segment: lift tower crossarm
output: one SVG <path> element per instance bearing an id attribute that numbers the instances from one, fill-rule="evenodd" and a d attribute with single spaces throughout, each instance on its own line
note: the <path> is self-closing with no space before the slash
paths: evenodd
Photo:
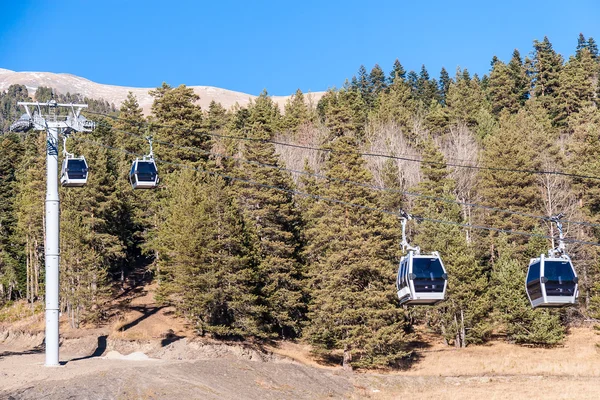
<path id="1" fill-rule="evenodd" d="M 17 104 L 24 107 L 28 118 L 22 118 L 11 126 L 24 131 L 31 130 L 43 130 L 47 131 L 46 164 L 47 172 L 45 210 L 45 316 L 46 320 L 45 341 L 45 348 L 46 356 L 45 365 L 50 367 L 59 366 L 59 262 L 60 254 L 59 239 L 60 205 L 58 187 L 58 135 L 73 132 L 89 132 L 94 129 L 95 123 L 80 115 L 82 109 L 87 108 L 87 104 L 63 104 L 52 100 L 46 103 L 34 102 L 18 102 Z M 68 115 L 58 115 L 58 108 L 68 108 Z M 47 110 L 47 114 L 43 114 L 42 110 Z"/>

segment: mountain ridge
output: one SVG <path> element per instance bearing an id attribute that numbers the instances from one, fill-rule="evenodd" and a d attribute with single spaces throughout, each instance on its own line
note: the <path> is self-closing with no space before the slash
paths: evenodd
<path id="1" fill-rule="evenodd" d="M 8 69 L 0 68 L 0 91 L 7 90 L 10 85 L 19 84 L 26 86 L 30 95 L 34 94 L 38 87 L 44 86 L 54 88 L 59 94 L 78 93 L 86 97 L 100 100 L 101 99 L 113 104 L 118 108 L 125 99 L 128 92 L 132 92 L 136 97 L 145 114 L 149 114 L 154 99 L 148 92 L 155 88 L 140 88 L 96 83 L 86 78 L 67 73 L 36 72 L 28 71 L 13 71 Z M 212 100 L 222 104 L 223 108 L 229 109 L 237 105 L 244 107 L 259 96 L 211 86 L 199 86 L 189 86 L 201 99 L 196 103 L 206 110 Z M 277 104 L 282 112 L 289 96 L 271 96 L 272 100 Z M 308 100 L 316 103 L 322 97 L 325 92 L 312 92 L 305 94 Z"/>

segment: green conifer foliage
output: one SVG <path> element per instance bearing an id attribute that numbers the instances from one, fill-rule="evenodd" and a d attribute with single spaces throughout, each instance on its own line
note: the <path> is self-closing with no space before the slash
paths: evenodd
<path id="1" fill-rule="evenodd" d="M 556 94 L 555 102 L 553 106 L 554 121 L 557 125 L 562 126 L 566 125 L 568 118 L 582 108 L 593 104 L 595 95 L 594 84 L 600 70 L 599 66 L 593 59 L 588 49 L 583 49 L 578 55 L 578 57 L 571 57 L 560 72 L 559 77 L 559 84 Z"/>
<path id="2" fill-rule="evenodd" d="M 16 284 L 16 271 L 20 255 L 14 244 L 15 237 L 13 235 L 16 229 L 17 218 L 15 207 L 15 199 L 17 191 L 17 173 L 24 150 L 23 146 L 17 135 L 13 134 L 8 134 L 0 137 L 0 188 L 3 188 L 0 192 L 0 306 L 12 297 L 12 292 L 15 288 Z"/>
<path id="3" fill-rule="evenodd" d="M 383 92 L 379 97 L 379 105 L 374 114 L 375 119 L 384 122 L 394 122 L 408 134 L 412 129 L 412 121 L 416 107 L 414 100 L 412 99 L 410 87 L 403 80 L 396 80 L 389 88 L 388 92 Z"/>
<path id="4" fill-rule="evenodd" d="M 386 89 L 387 85 L 384 72 L 378 64 L 375 64 L 369 75 L 369 80 L 371 89 L 370 94 L 373 102 L 375 102 L 380 93 Z"/>
<path id="5" fill-rule="evenodd" d="M 44 247 L 44 206 L 46 182 L 46 171 L 38 166 L 45 164 L 46 141 L 46 132 L 37 132 L 24 137 L 24 153 L 18 168 L 16 194 L 14 205 L 16 214 L 17 224 L 11 241 L 19 246 L 22 256 L 19 263 L 13 266 L 13 279 L 18 279 L 19 299 L 24 297 L 30 301 L 34 301 L 43 294 L 43 281 Z M 11 290 L 11 284 L 17 281 L 9 282 L 9 293 Z"/>
<path id="6" fill-rule="evenodd" d="M 561 323 L 559 314 L 556 310 L 532 309 L 524 289 L 527 266 L 527 260 L 518 257 L 514 250 L 504 243 L 500 252 L 500 257 L 494 266 L 491 283 L 495 319 L 502 324 L 508 340 L 523 344 L 554 345 L 561 342 L 565 334 L 565 328 Z"/>
<path id="7" fill-rule="evenodd" d="M 311 118 L 309 109 L 305 101 L 302 91 L 298 89 L 285 106 L 285 113 L 283 119 L 283 126 L 293 133 L 297 132 L 300 126 L 309 122 Z"/>
<path id="8" fill-rule="evenodd" d="M 367 108 L 363 99 L 358 91 L 347 88 L 343 88 L 338 91 L 330 90 L 321 98 L 317 107 L 319 114 L 324 121 L 326 127 L 330 130 L 332 137 L 339 136 L 346 134 L 353 134 L 360 138 L 364 132 L 365 126 L 367 119 Z"/>
<path id="9" fill-rule="evenodd" d="M 397 80 L 398 79 L 403 81 L 406 77 L 406 71 L 398 59 L 397 58 L 394 62 L 393 67 L 390 73 L 388 80 L 389 86 L 393 85 Z"/>
<path id="10" fill-rule="evenodd" d="M 522 59 L 519 51 L 515 49 L 508 66 L 514 85 L 513 87 L 514 93 L 519 102 L 520 107 L 524 105 L 529 96 L 530 81 L 527 75 L 527 70 Z"/>
<path id="11" fill-rule="evenodd" d="M 160 282 L 160 290 L 166 301 L 175 305 L 179 312 L 191 321 L 200 335 L 211 334 L 218 337 L 247 336 L 263 337 L 265 333 L 261 326 L 261 319 L 266 310 L 259 303 L 257 292 L 259 276 L 251 261 L 251 252 L 241 215 L 235 204 L 230 190 L 221 179 L 200 177 L 194 171 L 184 170 L 174 174 L 168 196 L 164 204 L 164 220 L 158 227 L 156 241 L 161 253 L 159 263 L 163 278 Z"/>
<path id="12" fill-rule="evenodd" d="M 449 88 L 452 82 L 452 80 L 449 75 L 447 71 L 443 66 L 440 73 L 439 86 L 439 95 L 441 104 L 444 105 L 446 104 L 446 98 L 448 91 Z"/>
<path id="13" fill-rule="evenodd" d="M 163 82 L 162 86 L 149 92 L 154 98 L 152 109 L 154 117 L 151 121 L 157 124 L 155 139 L 174 144 L 178 146 L 197 148 L 208 151 L 211 144 L 209 138 L 204 133 L 203 114 L 201 108 L 195 104 L 199 99 L 192 89 L 182 85 L 175 89 Z M 167 161 L 174 162 L 188 162 L 196 165 L 206 162 L 207 157 L 196 151 L 189 149 L 174 148 L 166 145 L 156 144 L 156 152 Z M 162 169 L 170 171 L 174 168 L 164 165 Z"/>
<path id="14" fill-rule="evenodd" d="M 485 169 L 480 171 L 477 191 L 482 199 L 481 203 L 489 206 L 535 214 L 541 207 L 541 199 L 539 190 L 536 185 L 536 177 L 532 175 L 509 171 L 510 169 L 525 170 L 531 170 L 540 169 L 541 158 L 540 153 L 545 151 L 544 145 L 553 139 L 546 118 L 536 118 L 524 110 L 514 115 L 503 115 L 500 119 L 500 125 L 495 133 L 486 137 L 481 165 L 487 168 L 508 169 L 504 170 Z M 499 228 L 523 231 L 531 231 L 536 225 L 535 221 L 521 216 L 486 212 L 482 217 L 485 225 Z M 488 254 L 493 257 L 494 246 L 493 241 L 489 244 Z M 510 240 L 517 240 L 524 244 L 524 239 L 511 235 Z"/>
<path id="15" fill-rule="evenodd" d="M 491 307 L 487 291 L 488 285 L 487 273 L 477 262 L 474 250 L 467 242 L 465 233 L 457 226 L 427 222 L 423 222 L 417 227 L 418 231 L 414 243 L 420 246 L 425 252 L 438 251 L 448 272 L 448 284 L 447 299 L 435 308 L 439 322 L 438 328 L 448 342 L 454 342 L 455 347 L 464 347 L 470 343 L 479 343 L 489 338 L 490 330 L 487 316 Z M 424 142 L 423 159 L 433 164 L 422 164 L 423 181 L 419 185 L 417 191 L 428 196 L 453 200 L 456 187 L 455 181 L 450 179 L 443 155 L 431 140 Z M 414 213 L 429 219 L 443 220 L 457 223 L 462 222 L 460 209 L 458 205 L 421 197 L 416 200 L 413 209 Z"/>
<path id="16" fill-rule="evenodd" d="M 279 190 L 236 182 L 235 189 L 246 227 L 251 231 L 251 243 L 254 263 L 260 278 L 259 287 L 262 302 L 266 308 L 264 329 L 284 337 L 294 336 L 298 335 L 304 307 L 303 302 L 301 265 L 299 261 L 299 230 L 300 219 L 291 193 L 283 192 Z M 249 108 L 249 113 L 244 130 L 249 138 L 270 140 L 277 131 L 280 124 L 280 116 L 277 108 L 270 98 L 263 92 Z M 290 176 L 283 171 L 254 164 L 243 163 L 234 171 L 240 178 L 261 184 L 292 190 L 293 184 Z M 273 144 L 256 141 L 244 143 L 241 152 L 244 159 L 271 165 L 281 165 Z"/>
<path id="17" fill-rule="evenodd" d="M 547 37 L 541 42 L 534 40 L 534 54 L 529 66 L 529 73 L 532 78 L 532 95 L 539 98 L 543 105 L 549 110 L 553 99 L 556 95 L 559 85 L 559 74 L 563 64 L 563 60 L 562 56 L 556 53 Z"/>
<path id="18" fill-rule="evenodd" d="M 458 121 L 462 121 L 471 126 L 475 125 L 477 121 L 477 115 L 480 109 L 488 109 L 489 105 L 485 99 L 485 95 L 478 79 L 475 78 L 471 79 L 467 70 L 463 70 L 457 69 L 456 77 L 450 86 L 446 98 L 446 103 L 449 113 L 451 122 Z"/>
<path id="19" fill-rule="evenodd" d="M 90 169 L 86 186 L 79 188 L 61 188 L 61 302 L 70 319 L 72 327 L 78 327 L 80 322 L 97 321 L 104 316 L 106 299 L 109 290 L 108 273 L 112 266 L 122 264 L 125 257 L 125 248 L 128 243 L 122 243 L 113 225 L 122 221 L 113 221 L 113 212 L 118 206 L 119 200 L 115 188 L 115 177 L 111 170 L 112 163 L 107 149 L 71 139 L 67 141 L 68 151 L 77 154 L 84 154 Z M 93 134 L 101 137 L 111 134 L 107 126 L 102 124 Z"/>
<path id="20" fill-rule="evenodd" d="M 498 60 L 494 64 L 490 75 L 487 89 L 492 107 L 492 112 L 497 115 L 504 110 L 513 113 L 517 112 L 521 105 L 518 91 L 516 88 L 516 83 L 513 78 L 510 67 Z"/>
<path id="21" fill-rule="evenodd" d="M 326 351 L 339 349 L 344 351 L 344 365 L 364 366 L 393 365 L 407 354 L 407 342 L 410 337 L 406 333 L 407 325 L 402 311 L 397 305 L 394 288 L 398 245 L 398 232 L 390 229 L 393 225 L 389 218 L 371 211 L 323 201 L 315 201 L 306 216 L 309 222 L 305 235 L 307 245 L 306 254 L 310 276 L 310 286 L 309 321 L 305 329 L 305 338 L 316 346 Z M 332 153 L 326 165 L 326 174 L 331 177 L 369 183 L 372 175 L 364 168 L 364 162 L 356 152 L 356 141 L 348 137 L 339 137 L 331 144 L 331 148 L 341 153 Z M 319 195 L 368 206 L 375 206 L 376 199 L 373 193 L 364 188 L 346 184 L 333 183 L 318 186 Z"/>

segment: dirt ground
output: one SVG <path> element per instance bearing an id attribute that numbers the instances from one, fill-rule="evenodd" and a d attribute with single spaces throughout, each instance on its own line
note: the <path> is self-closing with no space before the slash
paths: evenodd
<path id="1" fill-rule="evenodd" d="M 381 372 L 345 372 L 338 366 L 318 364 L 307 345 L 285 342 L 266 348 L 245 344 L 220 342 L 195 338 L 183 321 L 175 317 L 173 310 L 154 305 L 151 287 L 120 299 L 111 324 L 104 327 L 91 329 L 71 329 L 65 320 L 61 326 L 61 367 L 44 367 L 43 333 L 39 331 L 43 324 L 43 314 L 6 325 L 0 325 L 0 400 L 35 399 L 177 399 L 323 399 L 327 398 L 380 399 L 472 399 L 600 399 L 600 333 L 591 327 L 572 328 L 563 346 L 551 349 L 522 347 L 498 341 L 487 345 L 456 349 L 445 346 L 433 337 L 427 337 L 430 346 L 418 351 L 418 360 L 405 370 Z"/>

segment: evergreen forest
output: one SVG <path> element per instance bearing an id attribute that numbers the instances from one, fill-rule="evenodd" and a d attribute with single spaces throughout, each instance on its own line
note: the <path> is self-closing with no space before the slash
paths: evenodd
<path id="1" fill-rule="evenodd" d="M 187 86 L 172 87 L 166 83 L 150 92 L 154 99 L 150 114 L 146 116 L 132 94 L 119 106 L 69 93 L 56 95 L 57 101 L 89 103 L 87 118 L 97 122 L 94 132 L 74 134 L 69 140 L 69 152 L 85 156 L 91 170 L 86 187 L 61 189 L 61 308 L 74 328 L 105 321 L 107 304 L 133 274 L 142 273 L 157 284 L 160 303 L 173 306 L 199 335 L 231 340 L 298 340 L 309 344 L 324 357 L 338 357 L 353 367 L 397 366 L 410 357 L 416 341 L 415 326 L 423 327 L 458 349 L 500 337 L 511 343 L 546 346 L 559 345 L 573 324 L 600 318 L 600 227 L 600 61 L 596 41 L 581 34 L 570 57 L 557 54 L 548 38 L 534 42 L 527 57 L 515 49 L 510 60 L 492 58 L 489 73 L 481 77 L 465 69 L 443 70 L 433 79 L 424 64 L 419 71 L 406 71 L 398 59 L 385 71 L 381 66 L 362 67 L 339 88 L 331 88 L 318 100 L 298 90 L 281 110 L 265 91 L 247 106 L 228 109 L 213 101 L 206 110 L 197 105 L 198 96 Z M 32 95 L 25 86 L 13 85 L 0 95 L 0 309 L 18 301 L 43 309 L 44 263 L 45 132 L 13 133 L 8 127 L 24 113 L 17 101 L 52 99 L 52 88 L 41 87 Z M 529 260 L 552 248 L 556 230 L 547 218 L 562 212 L 571 223 L 565 223 L 568 250 L 579 276 L 580 296 L 576 306 L 559 309 L 531 309 L 523 286 Z M 447 299 L 432 307 L 402 307 L 396 297 L 395 278 L 402 254 L 399 209 L 422 216 L 424 221 L 409 221 L 409 240 L 425 252 L 438 251 L 449 274 Z M 155 190 L 133 190 L 127 178 L 132 161 L 150 151 L 145 136 L 152 136 L 161 182 Z"/>

